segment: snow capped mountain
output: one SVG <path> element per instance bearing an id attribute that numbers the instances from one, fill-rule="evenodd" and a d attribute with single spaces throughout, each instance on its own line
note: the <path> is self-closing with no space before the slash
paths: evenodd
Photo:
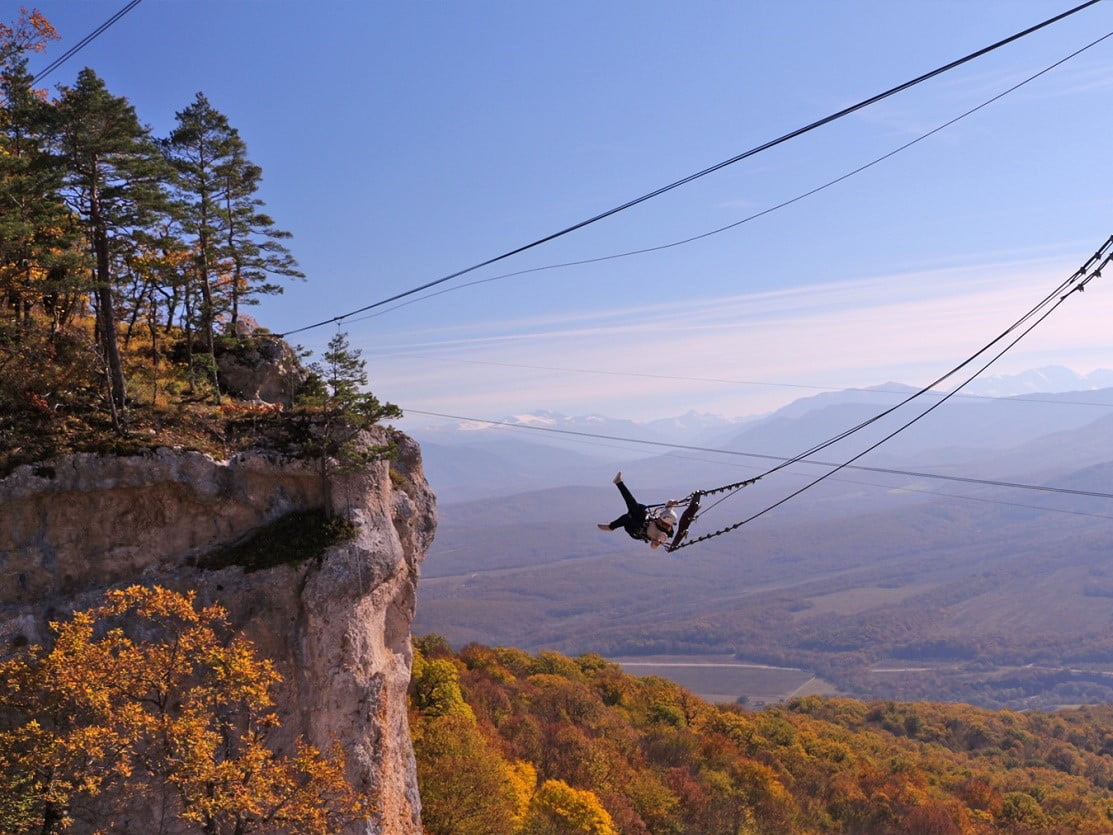
<path id="1" fill-rule="evenodd" d="M 488 421 L 447 421 L 427 427 L 405 427 L 424 448 L 427 473 L 443 500 L 454 501 L 561 485 L 607 483 L 619 467 L 663 484 L 691 479 L 706 462 L 677 446 L 738 450 L 747 453 L 788 456 L 871 418 L 917 390 L 909 386 L 890 382 L 875 387 L 822 393 L 801 399 L 760 418 L 736 419 L 692 411 L 672 418 L 639 422 L 592 414 L 573 416 L 539 410 Z M 974 461 L 1052 433 L 1074 431 L 1104 414 L 1093 407 L 1106 403 L 1113 407 L 1113 372 L 1101 371 L 1082 376 L 1063 368 L 1052 367 L 980 381 L 982 392 L 968 398 L 967 389 L 928 419 L 901 433 L 876 454 L 890 461 L 929 460 L 940 465 Z M 847 449 L 859 450 L 907 418 L 906 411 L 848 441 Z M 1067 440 L 1062 440 L 1050 462 L 1067 459 Z M 844 450 L 841 446 L 828 453 L 836 456 Z M 1081 398 L 1077 393 L 1101 388 Z"/>
<path id="2" fill-rule="evenodd" d="M 963 390 L 968 393 L 986 396 L 1003 397 L 1037 393 L 1055 393 L 1092 390 L 1113 387 L 1113 371 L 1104 369 L 1096 370 L 1086 375 L 1081 375 L 1063 366 L 1049 366 L 1030 370 L 1014 375 L 1000 375 L 977 379 Z"/>

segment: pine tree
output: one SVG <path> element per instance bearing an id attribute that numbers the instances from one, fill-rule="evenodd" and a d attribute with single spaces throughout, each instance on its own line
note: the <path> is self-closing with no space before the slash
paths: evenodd
<path id="1" fill-rule="evenodd" d="M 282 293 L 281 286 L 267 281 L 269 275 L 303 278 L 296 261 L 282 241 L 290 239 L 290 233 L 277 228 L 271 217 L 262 211 L 263 201 L 256 196 L 262 177 L 262 169 L 246 159 L 246 146 L 240 141 L 233 149 L 232 157 L 220 169 L 225 185 L 224 217 L 227 231 L 226 250 L 232 263 L 232 273 L 230 277 L 230 320 L 233 327 L 238 319 L 241 304 L 256 304 L 255 295 Z"/>
<path id="2" fill-rule="evenodd" d="M 27 54 L 44 50 L 47 42 L 58 37 L 53 28 L 40 13 L 24 9 L 12 25 L 0 23 L 0 297 L 14 310 L 17 320 L 28 326 L 36 297 L 50 300 L 56 295 L 58 280 L 64 273 L 72 242 L 72 230 L 67 229 L 67 212 L 58 195 L 61 176 L 45 152 L 47 118 L 50 109 L 43 92 L 32 89 L 32 78 L 27 69 Z"/>
<path id="3" fill-rule="evenodd" d="M 270 217 L 258 211 L 262 203 L 255 195 L 263 172 L 246 158 L 246 145 L 227 119 L 199 92 L 191 105 L 177 114 L 177 126 L 163 146 L 179 175 L 177 183 L 183 230 L 193 249 L 201 336 L 211 356 L 215 351 L 215 329 L 217 320 L 226 314 L 234 328 L 241 303 L 249 303 L 254 294 L 281 292 L 280 286 L 266 282 L 268 273 L 302 277 L 293 258 L 280 241 L 290 234 L 277 229 Z M 187 308 L 194 306 L 191 299 L 187 299 Z"/>
<path id="4" fill-rule="evenodd" d="M 366 362 L 362 357 L 361 350 L 351 348 L 347 334 L 339 331 L 330 341 L 323 356 L 324 366 L 314 366 L 314 371 L 322 377 L 330 392 L 325 402 L 326 408 L 335 414 L 346 423 L 356 429 L 367 427 L 384 418 L 401 418 L 402 412 L 398 407 L 389 403 L 383 404 L 373 394 L 361 390 L 367 383 Z"/>
<path id="5" fill-rule="evenodd" d="M 131 104 L 125 98 L 113 96 L 92 69 L 82 69 L 73 88 L 63 88 L 56 108 L 55 151 L 66 172 L 63 193 L 72 211 L 80 218 L 93 261 L 90 284 L 96 306 L 97 335 L 106 369 L 107 385 L 114 426 L 122 432 L 126 427 L 126 386 L 117 333 L 116 291 L 120 255 L 140 231 L 148 227 L 167 206 L 163 184 L 174 176 L 146 128 L 140 123 Z"/>
<path id="6" fill-rule="evenodd" d="M 215 358 L 215 322 L 221 310 L 214 294 L 214 286 L 223 270 L 221 246 L 225 225 L 221 210 L 226 200 L 221 168 L 227 165 L 235 145 L 243 144 L 225 116 L 214 109 L 200 91 L 191 105 L 176 114 L 177 126 L 162 146 L 178 174 L 177 191 L 182 229 L 192 249 L 194 281 L 186 287 L 187 295 L 195 290 L 201 295 L 198 305 L 200 336 L 211 361 Z M 210 362 L 214 394 L 219 403 L 219 386 L 215 362 Z M 186 322 L 189 355 L 192 363 L 192 322 Z M 195 309 L 190 298 L 186 310 Z"/>
<path id="7" fill-rule="evenodd" d="M 394 404 L 381 402 L 372 393 L 361 390 L 367 383 L 366 364 L 359 349 L 351 349 L 346 332 L 338 332 L 330 341 L 323 356 L 324 365 L 311 364 L 311 378 L 303 389 L 300 399 L 302 405 L 319 408 L 319 433 L 307 445 L 306 452 L 319 458 L 327 499 L 326 505 L 332 513 L 329 475 L 337 469 L 341 472 L 361 467 L 389 453 L 390 445 L 363 446 L 359 433 L 383 419 L 402 417 L 402 411 Z"/>

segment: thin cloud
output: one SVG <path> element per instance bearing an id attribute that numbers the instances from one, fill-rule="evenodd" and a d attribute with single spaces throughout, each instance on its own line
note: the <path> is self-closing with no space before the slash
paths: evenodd
<path id="1" fill-rule="evenodd" d="M 375 387 L 396 403 L 435 410 L 476 409 L 479 417 L 541 409 L 600 412 L 638 419 L 671 415 L 692 409 L 742 415 L 763 411 L 793 396 L 783 390 L 762 391 L 753 385 L 702 379 L 667 379 L 671 376 L 862 387 L 892 381 L 921 385 L 992 339 L 1059 281 L 1054 272 L 1028 265 L 1026 269 L 949 269 L 662 305 L 630 306 L 583 315 L 535 316 L 502 324 L 504 333 L 464 333 L 465 325 L 452 326 L 452 338 L 397 344 L 395 361 L 384 363 Z M 1077 295 L 1016 350 L 1032 366 L 1070 363 L 1071 356 L 1088 364 L 1103 351 L 1113 358 L 1113 340 L 1106 325 L 1110 292 L 1091 285 L 1095 291 Z M 611 372 L 608 376 L 576 372 L 576 368 Z M 406 358 L 405 351 L 423 353 L 423 359 Z"/>

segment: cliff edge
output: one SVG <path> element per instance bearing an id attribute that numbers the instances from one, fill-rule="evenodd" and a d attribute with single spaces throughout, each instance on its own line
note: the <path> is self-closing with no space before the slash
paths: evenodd
<path id="1" fill-rule="evenodd" d="M 435 498 L 425 479 L 418 444 L 397 431 L 377 427 L 364 434 L 364 444 L 392 444 L 391 454 L 357 469 L 325 474 L 319 462 L 248 451 L 223 462 L 197 452 L 162 447 L 139 455 L 72 454 L 19 468 L 0 481 L 0 637 L 5 646 L 49 641 L 49 622 L 95 603 L 106 588 L 137 583 L 195 590 L 201 603 L 218 602 L 228 610 L 231 621 L 283 675 L 275 706 L 282 723 L 274 738 L 280 750 L 289 750 L 298 736 L 325 750 L 338 740 L 348 754 L 348 781 L 373 797 L 378 811 L 373 821 L 348 830 L 352 833 L 420 833 L 420 803 L 405 706 L 411 659 L 410 636 L 419 566 L 436 532 Z M 228 559 L 230 549 L 273 527 L 325 509 L 351 524 L 351 538 L 267 567 Z"/>

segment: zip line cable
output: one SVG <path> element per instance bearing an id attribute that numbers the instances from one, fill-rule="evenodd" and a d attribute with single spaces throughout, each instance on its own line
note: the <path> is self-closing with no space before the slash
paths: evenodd
<path id="1" fill-rule="evenodd" d="M 741 489 L 829 447 L 882 419 L 916 399 L 929 393 L 939 384 L 958 373 L 1007 337 L 1073 284 L 1073 288 L 1060 297 L 1058 302 L 1040 317 L 1037 323 L 1045 318 L 1075 290 L 1081 290 L 1092 278 L 1100 275 L 1101 271 L 1113 256 L 1106 256 L 1104 261 L 1090 276 L 1086 275 L 1113 245 L 1112 234 L 1083 265 L 1015 322 L 992 340 L 955 367 L 887 409 L 817 444 L 790 459 L 777 459 L 781 463 L 748 480 L 707 491 L 699 491 L 701 495 L 724 492 L 716 502 L 704 509 L 704 513 L 729 498 Z M 954 396 L 994 362 L 1033 328 L 1034 323 L 1011 342 L 1005 349 L 953 390 L 890 435 L 850 460 L 854 461 L 913 424 Z M 770 510 L 828 477 L 839 469 L 835 464 L 835 469 L 763 512 Z M 741 526 L 744 522 L 737 525 L 683 544 L 675 546 L 674 550 L 731 530 Z"/>
<path id="2" fill-rule="evenodd" d="M 1082 291 L 1089 281 L 1101 275 L 1102 269 L 1113 259 L 1113 255 L 1107 255 L 1097 268 L 1087 276 L 1085 271 L 1094 263 L 1094 259 L 1088 262 L 1081 275 L 1076 274 L 1061 287 L 1080 279 L 1045 311 L 976 371 L 959 384 L 949 394 L 882 438 L 834 468 L 770 505 L 737 523 L 671 547 L 671 552 L 737 529 L 753 521 L 794 498 L 850 465 L 894 437 L 938 408 L 1007 352 L 1036 327 L 1045 320 L 1076 291 Z M 1107 248 L 1113 240 L 1112 236 L 1103 249 Z M 783 467 L 788 463 L 773 468 L 772 472 Z M 1031 318 L 1029 313 L 1024 319 Z"/>
<path id="3" fill-rule="evenodd" d="M 875 481 L 863 481 L 845 478 L 832 479 L 841 483 L 913 494 L 989 504 L 1046 512 L 1057 513 L 1109 520 L 1113 520 L 1113 515 L 1047 506 L 1041 506 L 971 495 L 930 490 L 918 487 L 880 484 Z M 934 474 L 905 471 L 895 471 L 863 466 L 847 468 L 865 471 L 876 471 L 884 473 L 898 472 L 902 474 L 915 475 L 932 478 Z M 677 454 L 675 458 L 705 463 L 712 463 L 711 459 Z M 1015 483 L 1001 482 L 993 482 L 994 486 L 1022 486 Z M 837 466 L 836 464 L 809 460 L 805 463 Z M 962 477 L 951 477 L 957 480 L 964 481 L 969 480 Z M 612 448 L 623 448 L 617 445 L 603 444 Z M 733 465 L 749 468 L 751 465 Z M 969 479 L 978 484 L 980 480 Z M 1022 485 L 1026 487 L 1035 485 Z"/>
<path id="4" fill-rule="evenodd" d="M 908 486 L 886 485 L 873 482 L 841 478 L 833 480 L 842 483 L 923 495 L 1046 512 L 1072 515 L 1098 519 L 1113 520 L 1112 515 L 1046 506 L 1034 505 L 970 495 L 937 491 Z M 934 474 L 860 466 L 851 466 L 846 469 L 877 472 L 889 474 L 901 474 L 998 486 L 1008 486 L 1026 489 L 1045 489 L 1035 485 L 957 477 L 938 476 Z M 622 444 L 634 443 L 639 444 L 656 445 L 660 442 L 631 439 L 620 439 L 607 436 L 580 433 L 586 436 L 582 442 L 589 443 L 593 440 L 617 440 L 619 444 L 596 444 L 607 448 L 626 449 Z M 413 410 L 405 410 L 418 414 L 501 425 L 509 428 L 544 429 L 548 428 L 470 418 Z M 782 459 L 771 456 L 727 450 L 702 448 L 709 453 Z M 712 463 L 711 459 L 677 454 L 676 459 Z M 833 463 L 808 460 L 804 463 L 826 466 L 838 466 Z M 1113 498 L 1113 494 L 1099 494 L 1099 498 Z M 573 443 L 581 442 L 577 439 L 571 439 Z M 749 465 L 733 465 L 745 467 Z"/>
<path id="5" fill-rule="evenodd" d="M 937 386 L 969 365 L 1024 324 L 1074 283 L 1083 278 L 1102 257 L 1107 258 L 1093 274 L 1100 275 L 1101 269 L 1110 260 L 1106 253 L 1113 245 L 1112 234 L 1091 257 L 1074 273 L 1000 334 L 969 357 L 941 376 L 912 393 L 897 403 L 866 420 L 802 452 L 797 458 L 801 459 L 820 451 L 850 436 L 892 413 L 914 400 L 928 393 Z M 796 462 L 790 458 L 758 477 L 764 477 Z M 928 411 L 933 410 L 959 392 L 957 388 L 940 399 Z M 1087 278 L 1076 285 L 1075 290 L 1082 287 L 1091 279 Z M 1055 309 L 1066 298 L 1064 294 L 1050 310 Z M 971 377 L 961 385 L 959 390 L 975 378 Z M 1021 336 L 1029 332 L 1029 327 Z M 1046 317 L 1046 312 L 1039 321 Z"/>
<path id="6" fill-rule="evenodd" d="M 997 505 L 1031 510 L 1080 516 L 1100 519 L 1113 520 L 1113 515 L 1047 506 L 1034 505 L 958 493 L 945 492 L 904 485 L 881 484 L 875 481 L 863 481 L 846 478 L 831 479 L 840 483 L 920 495 Z M 678 460 L 687 460 L 705 463 L 712 463 L 711 459 L 678 454 L 674 457 Z M 893 472 L 878 468 L 861 466 L 847 468 L 868 471 L 877 469 L 881 472 Z M 836 464 L 809 460 L 807 463 L 836 467 Z M 1021 486 L 999 481 L 995 486 Z M 614 444 L 602 444 L 611 448 L 623 448 Z M 926 478 L 932 478 L 934 474 L 922 473 Z M 733 465 L 751 469 L 751 465 Z M 898 471 L 911 475 L 915 474 L 908 471 Z M 959 480 L 967 480 L 961 477 L 953 477 Z"/>
<path id="7" fill-rule="evenodd" d="M 435 297 L 482 284 L 545 271 L 593 264 L 645 254 L 649 254 L 687 245 L 722 233 L 758 219 L 810 197 L 867 170 L 976 113 L 1113 36 L 1113 32 L 1109 32 L 974 107 L 878 157 L 818 186 L 731 223 L 705 232 L 667 243 L 611 254 L 524 269 L 463 283 L 405 301 L 379 312 L 356 318 L 353 322 L 365 321 Z"/>
<path id="8" fill-rule="evenodd" d="M 698 498 L 702 495 L 722 492 L 726 494 L 704 511 L 711 509 L 742 488 L 795 463 L 822 463 L 832 469 L 770 505 L 739 522 L 693 539 L 669 546 L 670 552 L 696 544 L 738 529 L 805 492 L 843 469 L 853 467 L 854 463 L 925 417 L 956 395 L 1058 309 L 1074 293 L 1083 291 L 1089 282 L 1100 275 L 1113 258 L 1113 254 L 1106 254 L 1113 244 L 1113 234 L 1083 265 L 1008 328 L 968 358 L 932 383 L 906 398 L 902 402 L 790 459 L 777 459 L 780 463 L 759 476 L 731 485 L 691 494 L 689 513 L 698 507 Z M 842 463 L 834 465 L 812 461 L 807 457 L 853 434 L 915 399 L 969 365 L 1030 320 L 1028 324 L 995 354 L 940 399 L 880 439 Z M 877 472 L 890 472 L 921 477 L 1000 485 L 1052 492 L 1108 498 L 1113 498 L 1113 494 L 985 480 L 941 476 L 880 468 L 871 468 Z M 562 434 L 622 440 L 618 438 L 568 430 L 526 426 L 521 428 L 544 429 Z M 469 418 L 411 409 L 413 413 L 464 420 Z M 704 448 L 651 442 L 656 445 L 705 451 L 715 451 Z M 497 421 L 485 421 L 490 424 L 517 426 Z"/>
<path id="9" fill-rule="evenodd" d="M 350 317 L 404 298 L 557 239 L 713 173 L 835 121 L 985 55 L 1100 2 L 1102 0 L 1088 0 L 1075 7 L 942 66 L 760 145 L 715 164 L 553 233 L 458 271 L 340 315 L 278 334 L 282 338 L 330 324 L 338 323 Z"/>
<path id="10" fill-rule="evenodd" d="M 876 442 L 870 445 L 843 463 L 834 466 L 828 471 L 773 503 L 739 522 L 679 544 L 669 550 L 675 551 L 738 529 L 793 499 L 855 462 L 929 414 L 949 399 L 948 395 Z M 1066 296 L 1046 312 L 974 374 L 960 384 L 952 393 L 956 393 L 1001 356 L 1048 316 L 1065 300 Z M 774 469 L 775 470 L 794 462 L 790 460 Z M 728 494 L 714 504 L 721 503 Z"/>
<path id="11" fill-rule="evenodd" d="M 88 35 L 48 65 L 31 79 L 32 85 L 38 82 L 45 76 L 52 72 L 71 57 L 98 37 L 140 3 L 143 0 L 132 0 L 123 7 Z"/>

